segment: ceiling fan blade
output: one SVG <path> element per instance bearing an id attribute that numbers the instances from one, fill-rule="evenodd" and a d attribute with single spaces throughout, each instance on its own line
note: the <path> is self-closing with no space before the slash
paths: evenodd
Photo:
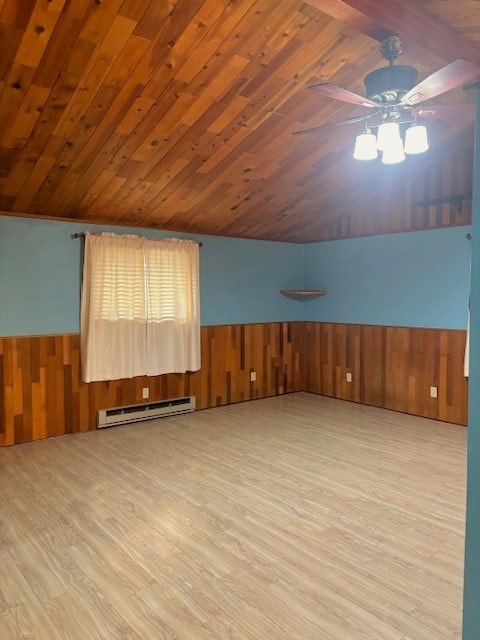
<path id="1" fill-rule="evenodd" d="M 371 108 L 378 108 L 379 104 L 358 94 L 329 83 L 320 83 L 309 86 L 308 89 L 322 94 L 328 97 L 348 103 Z"/>
<path id="2" fill-rule="evenodd" d="M 293 135 L 304 135 L 318 132 L 339 126 L 344 125 L 350 125 L 362 122 L 368 121 L 370 117 L 371 117 L 377 114 L 376 113 L 368 114 L 368 115 L 353 117 L 343 121 L 339 121 L 327 123 L 310 128 L 292 132 Z"/>
<path id="3" fill-rule="evenodd" d="M 480 74 L 480 67 L 476 64 L 462 59 L 458 59 L 435 72 L 411 89 L 402 99 L 400 104 L 412 106 L 437 96 L 457 87 L 471 80 Z"/>
<path id="4" fill-rule="evenodd" d="M 468 117 L 473 115 L 475 111 L 475 105 L 468 103 L 453 103 L 449 104 L 421 105 L 414 108 L 412 113 L 415 117 L 430 119 L 451 119 Z"/>

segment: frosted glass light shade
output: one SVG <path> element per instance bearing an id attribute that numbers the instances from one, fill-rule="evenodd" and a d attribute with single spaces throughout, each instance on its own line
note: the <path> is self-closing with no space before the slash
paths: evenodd
<path id="1" fill-rule="evenodd" d="M 398 123 L 394 122 L 388 122 L 380 124 L 378 128 L 377 141 L 377 150 L 384 151 L 387 147 L 387 146 L 394 143 L 398 140 L 401 140 L 400 135 L 400 129 Z"/>
<path id="2" fill-rule="evenodd" d="M 356 139 L 353 157 L 358 160 L 371 160 L 376 159 L 378 154 L 377 150 L 376 141 L 375 135 L 368 130 L 360 134 L 356 138 Z"/>
<path id="3" fill-rule="evenodd" d="M 427 151 L 429 147 L 428 142 L 427 130 L 425 126 L 416 124 L 406 130 L 404 151 L 408 154 L 418 154 Z"/>
<path id="4" fill-rule="evenodd" d="M 389 141 L 388 145 L 383 152 L 382 159 L 383 164 L 394 164 L 399 163 L 405 160 L 405 156 L 402 139 L 400 137 L 396 140 Z"/>

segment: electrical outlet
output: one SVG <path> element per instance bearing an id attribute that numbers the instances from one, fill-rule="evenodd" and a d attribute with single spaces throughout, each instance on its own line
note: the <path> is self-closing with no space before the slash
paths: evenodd
<path id="1" fill-rule="evenodd" d="M 351 383 L 352 381 L 352 374 L 351 372 L 347 372 L 346 375 L 346 381 Z"/>
<path id="2" fill-rule="evenodd" d="M 146 387 L 142 389 L 142 398 L 144 399 L 148 399 L 149 397 L 149 389 L 150 388 Z"/>
<path id="3" fill-rule="evenodd" d="M 430 397 L 433 398 L 437 398 L 437 392 L 438 390 L 436 386 L 431 386 L 430 389 Z"/>
<path id="4" fill-rule="evenodd" d="M 250 372 L 250 380 L 251 382 L 255 382 L 256 380 L 256 373 L 257 372 L 254 371 Z"/>

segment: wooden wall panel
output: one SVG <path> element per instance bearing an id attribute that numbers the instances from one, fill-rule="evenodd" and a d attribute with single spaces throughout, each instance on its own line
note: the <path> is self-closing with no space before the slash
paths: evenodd
<path id="1" fill-rule="evenodd" d="M 151 401 L 184 395 L 195 395 L 199 409 L 301 390 L 300 369 L 300 344 L 301 322 L 260 324 L 202 327 L 202 370 L 189 374 L 170 374 L 156 377 L 85 384 L 80 381 L 80 335 L 65 335 L 7 338 L 0 338 L 0 446 L 29 441 L 62 434 L 95 429 L 98 409 L 142 402 L 142 388 L 149 386 Z M 250 382 L 250 371 L 257 371 L 257 382 Z"/>
<path id="2" fill-rule="evenodd" d="M 319 239 L 327 241 L 355 237 L 422 230 L 471 224 L 473 172 L 473 145 L 471 133 L 457 140 L 455 148 L 427 167 L 422 166 L 417 157 L 409 160 L 417 169 L 409 174 L 395 170 L 385 170 L 381 177 L 368 178 L 365 173 L 365 182 L 361 190 L 350 189 L 350 194 L 345 193 L 343 198 L 330 203 L 331 222 L 323 227 Z M 455 200 L 455 196 L 463 196 L 463 199 Z"/>
<path id="3" fill-rule="evenodd" d="M 305 322 L 304 327 L 302 367 L 304 390 L 347 400 L 460 424 L 467 424 L 467 382 L 463 375 L 463 361 L 466 335 L 466 331 Z M 438 387 L 438 399 L 430 398 L 430 386 Z M 352 373 L 352 382 L 348 383 L 345 376 L 348 372 Z"/>
<path id="4" fill-rule="evenodd" d="M 151 401 L 184 395 L 195 395 L 199 409 L 302 390 L 366 404 L 460 424 L 467 424 L 467 384 L 463 375 L 464 331 L 303 322 L 287 322 L 244 325 L 202 327 L 202 370 L 189 374 L 171 374 L 152 378 L 140 377 L 129 380 L 85 384 L 80 381 L 80 343 L 78 335 L 66 335 L 0 338 L 0 446 L 23 442 L 96 428 L 97 409 L 142 402 L 142 387 L 149 386 Z M 438 386 L 438 399 L 429 398 L 430 386 Z M 250 382 L 250 371 L 256 371 L 257 382 Z M 352 373 L 352 383 L 346 381 L 346 373 Z"/>

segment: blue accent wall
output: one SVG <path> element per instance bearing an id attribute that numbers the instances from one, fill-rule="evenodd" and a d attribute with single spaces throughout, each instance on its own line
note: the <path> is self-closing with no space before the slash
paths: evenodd
<path id="1" fill-rule="evenodd" d="M 480 92 L 477 92 L 477 121 L 474 166 L 473 234 L 472 245 L 472 283 L 470 305 L 471 317 L 469 379 L 468 447 L 467 502 L 464 602 L 463 623 L 463 640 L 477 640 L 480 636 L 480 194 Z"/>
<path id="2" fill-rule="evenodd" d="M 470 280 L 470 242 L 465 238 L 470 227 L 459 227 L 352 239 L 304 245 L 304 285 L 306 289 L 326 289 L 327 296 L 304 303 L 304 319 L 314 321 L 439 328 L 466 329 Z"/>
<path id="3" fill-rule="evenodd" d="M 469 272 L 470 244 L 465 237 L 470 228 L 463 227 L 344 240 L 304 245 L 182 234 L 158 231 L 40 220 L 2 216 L 0 222 L 0 335 L 9 336 L 78 332 L 81 264 L 81 240 L 70 238 L 73 233 L 89 230 L 96 232 L 136 233 L 154 237 L 176 236 L 193 238 L 204 243 L 201 253 L 201 317 L 203 325 L 300 320 L 446 328 L 466 328 L 470 277 Z M 286 298 L 278 292 L 283 288 L 298 288 L 303 286 L 307 289 L 327 289 L 326 297 L 303 303 Z"/>
<path id="4" fill-rule="evenodd" d="M 0 220 L 0 336 L 12 336 L 78 332 L 81 264 L 81 240 L 70 238 L 73 233 L 89 230 L 93 232 L 112 231 L 118 233 L 135 233 L 152 237 L 188 237 L 204 243 L 200 256 L 201 284 L 201 322 L 205 325 L 302 320 L 302 304 L 280 295 L 281 288 L 298 288 L 302 282 L 302 246 L 293 244 L 182 234 L 141 229 L 124 228 L 40 220 L 3 216 Z"/>

